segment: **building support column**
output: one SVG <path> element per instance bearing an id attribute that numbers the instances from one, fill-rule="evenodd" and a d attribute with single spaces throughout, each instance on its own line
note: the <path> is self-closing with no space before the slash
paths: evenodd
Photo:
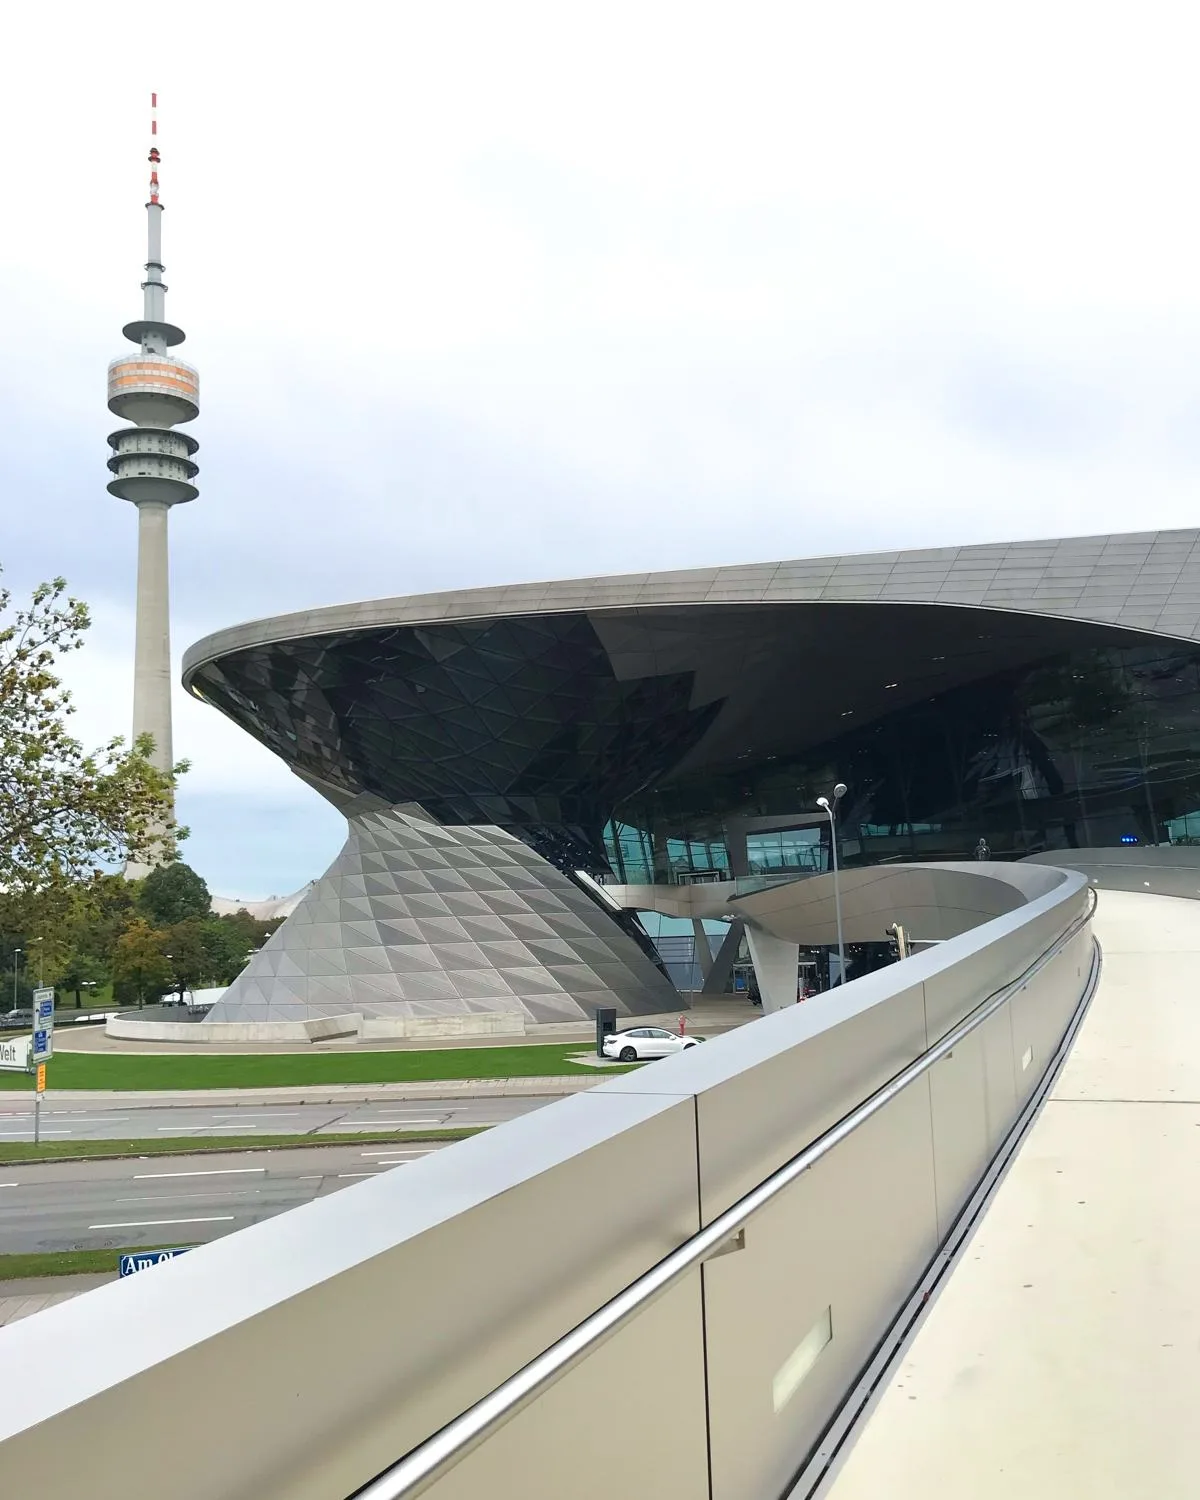
<path id="1" fill-rule="evenodd" d="M 729 929 L 712 963 L 712 967 L 705 979 L 701 993 L 705 995 L 723 994 L 729 982 L 732 970 L 737 958 L 745 926 L 741 919 L 735 919 L 730 924 Z"/>
<path id="2" fill-rule="evenodd" d="M 747 926 L 746 934 L 758 984 L 764 1014 L 779 1010 L 796 1003 L 798 994 L 798 976 L 799 944 L 774 937 L 752 926 Z"/>
<path id="3" fill-rule="evenodd" d="M 692 917 L 691 922 L 693 933 L 695 958 L 699 965 L 702 978 L 702 985 L 707 982 L 713 967 L 713 956 L 703 919 Z"/>

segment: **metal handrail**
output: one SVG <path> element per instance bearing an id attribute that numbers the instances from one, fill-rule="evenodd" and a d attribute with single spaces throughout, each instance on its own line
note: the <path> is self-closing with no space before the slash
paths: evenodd
<path id="1" fill-rule="evenodd" d="M 971 1015 L 770 1176 L 591 1315 L 496 1388 L 353 1494 L 347 1500 L 416 1500 L 460 1461 L 699 1264 L 714 1257 L 740 1236 L 747 1222 L 996 1013 L 1072 940 L 1090 922 L 1096 906 L 1096 890 L 1088 887 L 1089 905 L 1024 972 L 982 1003 Z"/>

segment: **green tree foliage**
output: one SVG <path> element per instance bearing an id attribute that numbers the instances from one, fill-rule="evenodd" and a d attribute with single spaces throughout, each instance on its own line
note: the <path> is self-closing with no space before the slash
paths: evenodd
<path id="1" fill-rule="evenodd" d="M 205 943 L 205 923 L 193 917 L 170 925 L 163 936 L 171 969 L 171 986 L 182 997 L 186 991 L 204 987 L 208 968 L 208 955 Z"/>
<path id="2" fill-rule="evenodd" d="M 114 993 L 123 1001 L 135 1001 L 139 1008 L 160 998 L 170 982 L 172 970 L 164 951 L 165 934 L 151 927 L 142 917 L 135 917 L 116 941 L 113 962 Z"/>
<path id="3" fill-rule="evenodd" d="M 55 975 L 55 984 L 73 995 L 76 1009 L 81 1007 L 83 991 L 106 983 L 111 977 L 111 963 L 107 962 L 96 954 L 85 949 L 70 949 L 61 962 Z"/>
<path id="4" fill-rule="evenodd" d="M 206 882 L 185 863 L 176 862 L 153 869 L 144 879 L 137 897 L 138 909 L 148 922 L 160 928 L 207 916 L 211 910 L 211 897 Z"/>
<path id="5" fill-rule="evenodd" d="M 63 578 L 37 586 L 28 605 L 13 610 L 10 590 L 0 590 L 0 890 L 11 896 L 90 878 L 96 867 L 148 855 L 170 819 L 171 795 L 182 764 L 169 773 L 159 772 L 149 761 L 153 743 L 145 737 L 128 749 L 119 737 L 90 752 L 67 731 L 73 704 L 57 673 L 58 659 L 81 648 L 90 620 L 85 603 L 66 595 Z"/>

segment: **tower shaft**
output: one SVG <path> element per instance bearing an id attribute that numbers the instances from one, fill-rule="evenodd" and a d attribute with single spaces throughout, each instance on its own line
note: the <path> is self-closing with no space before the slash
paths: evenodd
<path id="1" fill-rule="evenodd" d="M 172 741 L 168 539 L 169 507 L 165 502 L 149 500 L 138 504 L 138 543 L 133 720 L 133 738 L 149 734 L 154 741 L 150 760 L 158 769 L 167 773 L 173 763 Z"/>

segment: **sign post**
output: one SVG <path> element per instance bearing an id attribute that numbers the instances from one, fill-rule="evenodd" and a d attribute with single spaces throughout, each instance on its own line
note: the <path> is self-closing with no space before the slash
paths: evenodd
<path id="1" fill-rule="evenodd" d="M 53 988 L 34 991 L 34 1027 L 29 1060 L 35 1068 L 34 1144 L 40 1144 L 40 1119 L 42 1096 L 46 1086 L 46 1063 L 53 1053 L 54 1007 L 55 996 Z"/>

